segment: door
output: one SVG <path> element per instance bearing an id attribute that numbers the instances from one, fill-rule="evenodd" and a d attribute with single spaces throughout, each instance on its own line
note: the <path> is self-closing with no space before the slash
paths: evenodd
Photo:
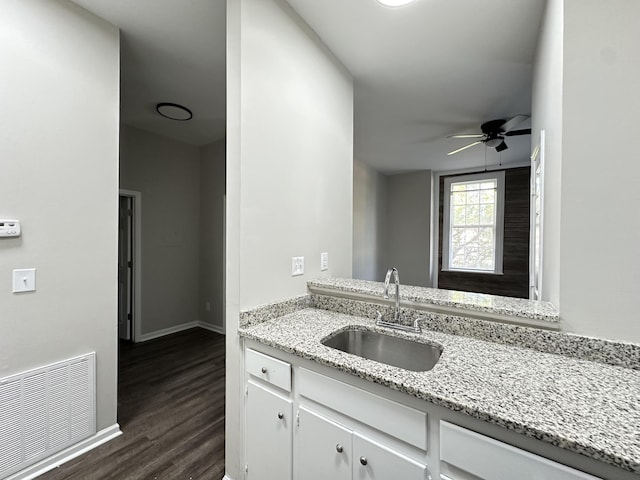
<path id="1" fill-rule="evenodd" d="M 358 433 L 353 433 L 353 480 L 391 480 L 395 479 L 410 480 L 426 480 L 428 472 L 426 465 L 411 459 Z"/>
<path id="2" fill-rule="evenodd" d="M 249 379 L 246 403 L 246 447 L 247 473 L 246 478 L 250 480 L 292 480 L 292 415 L 293 409 L 291 400 L 265 388 Z"/>
<path id="3" fill-rule="evenodd" d="M 530 237 L 530 296 L 529 298 L 533 300 L 541 300 L 542 292 L 543 260 L 542 261 L 543 249 L 543 230 L 544 190 L 543 179 L 544 181 L 544 160 L 545 138 L 545 130 L 540 130 L 540 144 L 535 148 L 531 158 L 532 163 L 531 170 Z"/>
<path id="4" fill-rule="evenodd" d="M 133 229 L 133 198 L 128 196 L 121 195 L 119 198 L 119 224 L 118 247 L 118 335 L 120 339 L 127 340 L 133 340 Z"/>
<path id="5" fill-rule="evenodd" d="M 301 406 L 298 412 L 298 422 L 296 442 L 296 480 L 350 480 L 352 467 L 352 456 L 351 431 L 332 421 L 309 410 Z"/>

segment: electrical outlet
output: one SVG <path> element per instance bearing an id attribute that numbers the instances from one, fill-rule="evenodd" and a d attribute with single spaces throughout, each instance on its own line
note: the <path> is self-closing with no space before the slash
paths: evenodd
<path id="1" fill-rule="evenodd" d="M 293 276 L 299 276 L 304 274 L 304 257 L 292 257 L 291 274 Z"/>
<path id="2" fill-rule="evenodd" d="M 329 254 L 326 252 L 320 254 L 320 271 L 324 271 L 328 270 L 329 258 Z"/>
<path id="3" fill-rule="evenodd" d="M 208 300 L 206 303 L 205 301 L 205 311 L 210 312 L 211 310 L 211 304 Z"/>

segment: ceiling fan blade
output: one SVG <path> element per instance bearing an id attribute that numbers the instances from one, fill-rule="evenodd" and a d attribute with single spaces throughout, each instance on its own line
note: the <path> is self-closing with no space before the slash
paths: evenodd
<path id="1" fill-rule="evenodd" d="M 485 134 L 457 134 L 455 135 L 450 135 L 446 137 L 448 138 L 481 138 L 485 136 Z"/>
<path id="2" fill-rule="evenodd" d="M 477 141 L 472 143 L 458 149 L 450 152 L 447 155 L 449 156 L 460 152 L 471 147 L 482 143 L 481 141 Z"/>
<path id="3" fill-rule="evenodd" d="M 531 134 L 531 129 L 523 129 L 519 130 L 514 130 L 507 132 L 506 132 L 502 135 L 506 136 L 510 136 L 527 135 Z"/>
<path id="4" fill-rule="evenodd" d="M 516 115 L 507 120 L 501 127 L 502 132 L 508 132 L 512 130 L 512 129 L 524 121 L 529 118 L 529 115 L 519 114 L 521 115 Z"/>
<path id="5" fill-rule="evenodd" d="M 503 140 L 502 143 L 501 143 L 497 146 L 495 148 L 497 152 L 501 152 L 507 149 L 508 149 L 508 147 L 507 145 Z"/>

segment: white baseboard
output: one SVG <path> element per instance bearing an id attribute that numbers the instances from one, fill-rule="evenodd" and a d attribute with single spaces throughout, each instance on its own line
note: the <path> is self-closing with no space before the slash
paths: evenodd
<path id="1" fill-rule="evenodd" d="M 222 480 L 234 480 L 227 474 L 226 473 Z"/>
<path id="2" fill-rule="evenodd" d="M 223 327 L 216 325 L 212 325 L 212 324 L 199 321 L 198 326 L 204 329 L 217 333 L 224 335 L 225 333 Z"/>
<path id="3" fill-rule="evenodd" d="M 103 444 L 113 439 L 122 434 L 118 423 L 115 424 L 100 431 L 91 437 L 75 444 L 70 447 L 20 471 L 5 479 L 6 480 L 31 480 Z"/>
<path id="4" fill-rule="evenodd" d="M 198 321 L 191 322 L 182 324 L 148 333 L 142 334 L 136 340 L 136 342 L 143 342 L 168 335 L 186 330 L 200 326 Z"/>
<path id="5" fill-rule="evenodd" d="M 200 321 L 194 321 L 155 331 L 143 334 L 135 342 L 143 342 L 158 338 L 193 328 L 200 327 L 217 333 L 224 334 L 224 331 L 221 327 Z"/>

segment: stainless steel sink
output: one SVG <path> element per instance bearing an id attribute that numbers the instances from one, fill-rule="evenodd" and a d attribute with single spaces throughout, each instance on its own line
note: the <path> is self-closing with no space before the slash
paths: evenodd
<path id="1" fill-rule="evenodd" d="M 352 328 L 331 335 L 322 341 L 323 345 L 385 364 L 413 371 L 427 371 L 432 369 L 439 359 L 442 352 L 442 347 L 434 344 L 422 343 L 385 334 L 362 329 Z"/>

